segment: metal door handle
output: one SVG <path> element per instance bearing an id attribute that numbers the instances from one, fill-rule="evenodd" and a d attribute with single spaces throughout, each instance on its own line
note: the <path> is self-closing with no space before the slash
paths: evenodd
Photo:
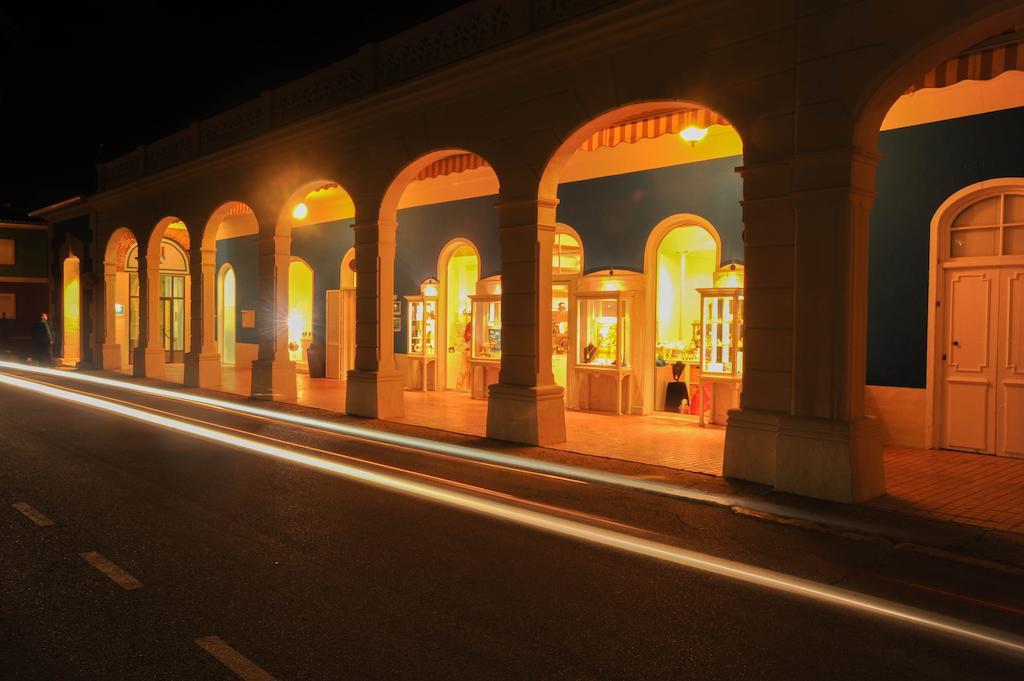
<path id="1" fill-rule="evenodd" d="M 953 346 L 955 347 L 959 347 L 959 345 L 960 345 L 958 341 L 954 340 L 952 343 Z"/>

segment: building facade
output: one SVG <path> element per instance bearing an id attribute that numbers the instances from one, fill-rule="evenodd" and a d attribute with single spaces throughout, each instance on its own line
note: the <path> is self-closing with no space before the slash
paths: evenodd
<path id="1" fill-rule="evenodd" d="M 660 413 L 725 425 L 724 473 L 819 498 L 856 502 L 884 493 L 883 442 L 1024 456 L 1024 434 L 1011 415 L 1024 413 L 1023 364 L 1024 162 L 1019 153 L 1024 120 L 1020 2 L 806 4 L 787 2 L 567 2 L 476 1 L 256 100 L 101 166 L 98 194 L 38 213 L 61 227 L 62 301 L 75 275 L 64 263 L 75 257 L 89 275 L 75 334 L 61 336 L 67 358 L 158 379 L 177 363 L 188 386 L 219 387 L 225 365 L 244 367 L 253 397 L 286 401 L 296 396 L 296 371 L 335 383 L 349 414 L 386 419 L 401 416 L 406 390 L 456 391 L 486 403 L 486 433 L 493 438 L 542 445 L 565 440 L 565 409 L 608 411 L 632 420 Z"/>

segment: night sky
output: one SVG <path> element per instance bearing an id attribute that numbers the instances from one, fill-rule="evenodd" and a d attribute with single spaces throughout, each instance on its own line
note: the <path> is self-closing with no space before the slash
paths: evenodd
<path id="1" fill-rule="evenodd" d="M 0 211 L 27 211 L 95 190 L 95 165 L 258 95 L 262 90 L 274 87 L 357 52 L 364 44 L 381 40 L 464 3 L 456 0 L 430 0 L 401 8 L 392 3 L 332 3 L 319 8 L 307 3 L 289 3 L 266 7 L 250 4 L 231 11 L 163 3 L 135 3 L 130 10 L 92 3 L 76 3 L 65 6 L 38 2 L 0 11 Z"/>

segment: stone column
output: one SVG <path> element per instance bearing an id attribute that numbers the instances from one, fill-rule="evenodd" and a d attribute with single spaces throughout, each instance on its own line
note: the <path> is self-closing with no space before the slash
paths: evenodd
<path id="1" fill-rule="evenodd" d="M 194 247 L 190 253 L 191 309 L 190 352 L 185 355 L 184 384 L 191 387 L 214 388 L 221 386 L 221 367 L 215 339 L 215 321 L 216 249 L 202 249 Z"/>
<path id="2" fill-rule="evenodd" d="M 256 325 L 259 338 L 259 356 L 252 364 L 251 396 L 258 399 L 281 401 L 294 401 L 297 396 L 295 363 L 289 359 L 288 346 L 288 274 L 290 259 L 290 236 L 274 236 L 261 236 L 259 243 L 259 284 L 260 304 L 257 313 Z"/>
<path id="3" fill-rule="evenodd" d="M 153 255 L 147 254 L 143 255 L 140 244 L 139 270 L 140 302 L 140 330 L 139 345 L 135 351 L 133 370 L 134 376 L 161 379 L 165 378 L 165 353 L 162 341 L 160 325 L 160 253 Z"/>
<path id="4" fill-rule="evenodd" d="M 107 370 L 121 370 L 121 353 L 116 334 L 116 283 L 117 267 L 115 263 L 103 261 L 103 288 L 101 300 L 102 310 L 100 317 L 102 325 L 102 337 L 99 350 L 101 361 L 101 368 Z"/>
<path id="5" fill-rule="evenodd" d="M 499 383 L 490 386 L 487 414 L 487 435 L 492 438 L 535 445 L 547 445 L 566 440 L 564 390 L 554 380 L 551 356 L 551 268 L 557 200 L 539 200 L 535 197 L 521 200 L 504 200 L 499 204 L 502 283 L 502 351 Z"/>
<path id="6" fill-rule="evenodd" d="M 374 222 L 363 222 L 352 225 L 355 232 L 356 296 L 356 346 L 355 369 L 347 371 L 346 410 L 349 414 L 371 418 L 388 419 L 401 417 L 404 413 L 403 378 L 395 368 L 392 314 L 397 223 L 390 221 L 378 220 Z"/>
<path id="7" fill-rule="evenodd" d="M 859 502 L 885 493 L 881 440 L 876 422 L 864 415 L 866 334 L 868 217 L 872 198 L 876 158 L 847 149 L 805 155 L 783 162 L 743 168 L 746 266 L 744 383 L 740 409 L 730 412 L 726 438 L 725 475 L 774 485 L 777 490 L 844 502 Z"/>

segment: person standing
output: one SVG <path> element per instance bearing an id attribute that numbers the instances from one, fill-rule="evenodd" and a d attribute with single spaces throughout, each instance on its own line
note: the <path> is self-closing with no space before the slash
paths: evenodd
<path id="1" fill-rule="evenodd" d="M 52 351 L 53 339 L 53 334 L 48 321 L 48 314 L 42 313 L 39 320 L 33 325 L 32 334 L 32 338 L 34 349 L 34 356 L 38 364 L 52 367 L 54 363 Z"/>

